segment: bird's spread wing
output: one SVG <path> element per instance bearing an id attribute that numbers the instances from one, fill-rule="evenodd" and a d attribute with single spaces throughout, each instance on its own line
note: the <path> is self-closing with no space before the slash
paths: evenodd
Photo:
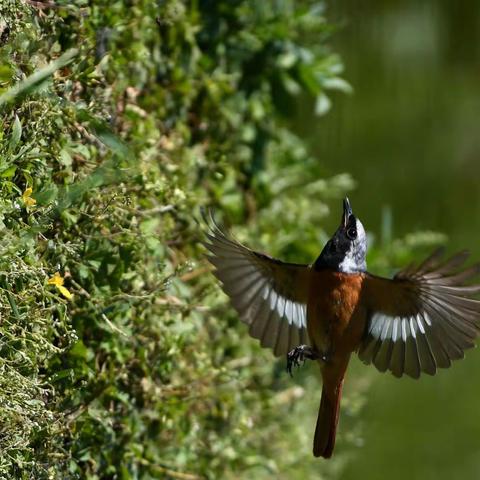
<path id="1" fill-rule="evenodd" d="M 462 252 L 442 262 L 442 251 L 438 250 L 419 266 L 411 266 L 400 272 L 391 280 L 383 278 L 367 275 L 364 282 L 364 293 L 368 303 L 369 317 L 364 338 L 358 352 L 360 359 L 367 364 L 373 363 L 377 369 L 383 372 L 389 369 L 397 378 L 405 374 L 417 379 L 422 371 L 433 376 L 438 368 L 448 368 L 453 360 L 463 358 L 465 350 L 474 346 L 474 341 L 480 330 L 480 301 L 471 297 L 480 292 L 480 284 L 464 285 L 480 273 L 480 264 L 475 265 L 467 269 L 460 269 L 468 256 L 468 252 Z"/>
<path id="2" fill-rule="evenodd" d="M 307 265 L 285 263 L 258 252 L 253 251 L 237 242 L 221 230 L 211 215 L 207 222 L 209 226 L 208 241 L 203 244 L 212 253 L 207 258 L 216 268 L 215 274 L 222 283 L 223 290 L 230 298 L 242 321 L 249 325 L 249 332 L 251 336 L 260 340 L 262 346 L 272 348 L 275 355 L 284 355 L 299 344 L 309 344 L 306 328 L 306 305 L 309 286 L 310 270 Z"/>

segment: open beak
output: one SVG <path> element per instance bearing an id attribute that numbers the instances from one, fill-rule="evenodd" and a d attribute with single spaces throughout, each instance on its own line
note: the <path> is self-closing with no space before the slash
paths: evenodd
<path id="1" fill-rule="evenodd" d="M 344 227 L 345 228 L 346 228 L 349 218 L 353 213 L 350 204 L 348 197 L 344 197 L 346 198 L 343 201 L 343 208 L 342 223 Z"/>

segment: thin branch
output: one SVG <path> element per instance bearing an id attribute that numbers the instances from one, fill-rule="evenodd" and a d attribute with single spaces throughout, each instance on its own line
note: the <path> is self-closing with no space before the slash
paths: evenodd
<path id="1" fill-rule="evenodd" d="M 202 477 L 194 474 L 176 471 L 166 467 L 157 464 L 153 464 L 144 459 L 139 459 L 139 463 L 152 469 L 157 472 L 166 474 L 176 479 L 183 480 L 204 480 L 205 477 Z"/>
<path id="2" fill-rule="evenodd" d="M 206 267 L 202 267 L 195 270 L 193 270 L 184 274 L 179 277 L 181 281 L 186 282 L 187 282 L 212 270 L 212 268 L 208 266 Z"/>
<path id="3" fill-rule="evenodd" d="M 26 0 L 27 3 L 32 6 L 38 8 L 43 9 L 50 8 L 59 9 L 64 8 L 68 8 L 68 6 L 58 5 L 56 3 L 49 1 Z"/>

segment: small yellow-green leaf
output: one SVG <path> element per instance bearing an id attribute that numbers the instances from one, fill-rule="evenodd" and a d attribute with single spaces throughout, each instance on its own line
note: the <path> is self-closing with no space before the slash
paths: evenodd
<path id="1" fill-rule="evenodd" d="M 68 299 L 71 299 L 73 295 L 70 292 L 67 288 L 61 285 L 56 285 L 57 288 L 64 297 Z"/>
<path id="2" fill-rule="evenodd" d="M 15 176 L 16 169 L 17 167 L 13 165 L 8 168 L 4 170 L 0 173 L 0 177 L 3 178 L 13 178 L 14 174 Z"/>

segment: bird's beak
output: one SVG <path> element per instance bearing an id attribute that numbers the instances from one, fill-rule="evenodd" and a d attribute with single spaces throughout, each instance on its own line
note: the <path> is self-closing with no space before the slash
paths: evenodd
<path id="1" fill-rule="evenodd" d="M 350 204 L 348 197 L 344 197 L 346 198 L 343 201 L 343 207 L 342 224 L 344 228 L 346 228 L 349 218 L 353 213 Z"/>

